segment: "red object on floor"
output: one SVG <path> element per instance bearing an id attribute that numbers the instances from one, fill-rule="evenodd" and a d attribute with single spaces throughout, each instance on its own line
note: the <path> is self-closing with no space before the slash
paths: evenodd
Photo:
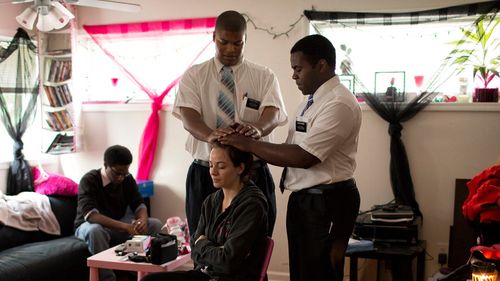
<path id="1" fill-rule="evenodd" d="M 499 261 L 500 259 L 500 244 L 495 244 L 490 247 L 482 246 L 475 246 L 470 249 L 472 255 L 476 252 L 480 252 L 486 259 Z"/>
<path id="2" fill-rule="evenodd" d="M 484 170 L 468 182 L 467 186 L 469 190 L 469 194 L 462 207 L 463 214 L 469 221 L 477 221 L 484 223 L 496 222 L 500 221 L 500 165 L 495 165 Z"/>

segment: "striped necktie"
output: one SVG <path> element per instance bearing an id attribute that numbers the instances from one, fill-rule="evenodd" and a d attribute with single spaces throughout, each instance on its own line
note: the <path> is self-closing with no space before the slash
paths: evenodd
<path id="1" fill-rule="evenodd" d="M 219 92 L 217 102 L 216 124 L 217 128 L 226 127 L 230 126 L 234 123 L 235 111 L 235 84 L 233 75 L 231 67 L 227 66 L 223 66 L 221 73 L 221 82 L 222 86 Z"/>
<path id="2" fill-rule="evenodd" d="M 307 110 L 313 103 L 313 96 L 312 94 L 308 96 L 308 99 L 305 107 L 302 112 L 300 116 L 303 116 Z"/>

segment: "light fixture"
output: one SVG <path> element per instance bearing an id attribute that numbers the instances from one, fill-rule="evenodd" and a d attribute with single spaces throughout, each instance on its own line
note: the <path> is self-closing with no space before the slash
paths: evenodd
<path id="1" fill-rule="evenodd" d="M 16 19 L 20 25 L 21 24 L 24 28 L 28 29 L 32 29 L 37 16 L 37 14 L 36 10 L 33 9 L 33 7 L 27 7 L 22 13 L 16 17 Z"/>
<path id="2" fill-rule="evenodd" d="M 62 28 L 67 25 L 70 20 L 74 18 L 74 15 L 63 6 L 59 1 L 55 0 L 54 1 L 48 0 L 35 0 L 33 5 L 27 8 L 18 16 L 16 18 L 19 24 L 28 29 L 32 29 L 38 13 L 39 14 L 37 25 L 38 30 L 45 32 L 50 31 L 54 29 L 58 29 Z"/>

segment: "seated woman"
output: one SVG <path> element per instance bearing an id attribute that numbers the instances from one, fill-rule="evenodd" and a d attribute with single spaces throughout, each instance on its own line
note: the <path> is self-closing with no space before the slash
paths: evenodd
<path id="1" fill-rule="evenodd" d="M 210 173 L 215 187 L 220 189 L 211 195 L 204 201 L 198 226 L 194 236 L 194 242 L 192 246 L 192 258 L 195 264 L 194 270 L 188 271 L 153 273 L 143 278 L 142 281 L 171 281 L 178 280 L 187 281 L 191 280 L 198 281 L 219 280 L 224 281 L 234 280 L 257 281 L 261 271 L 265 253 L 265 247 L 267 228 L 267 202 L 262 192 L 247 178 L 253 161 L 252 154 L 242 151 L 230 146 L 226 146 L 216 143 L 210 152 Z"/>

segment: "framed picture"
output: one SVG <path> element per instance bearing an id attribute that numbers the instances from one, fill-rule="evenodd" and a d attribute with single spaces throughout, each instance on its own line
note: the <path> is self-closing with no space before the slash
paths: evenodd
<path id="1" fill-rule="evenodd" d="M 385 71 L 383 72 L 375 72 L 375 93 L 378 97 L 387 101 L 391 101 L 402 102 L 405 100 L 405 71 Z"/>
<path id="2" fill-rule="evenodd" d="M 342 83 L 351 93 L 355 94 L 355 79 L 354 75 L 348 74 L 342 74 L 337 76 L 339 76 L 340 83 Z"/>

